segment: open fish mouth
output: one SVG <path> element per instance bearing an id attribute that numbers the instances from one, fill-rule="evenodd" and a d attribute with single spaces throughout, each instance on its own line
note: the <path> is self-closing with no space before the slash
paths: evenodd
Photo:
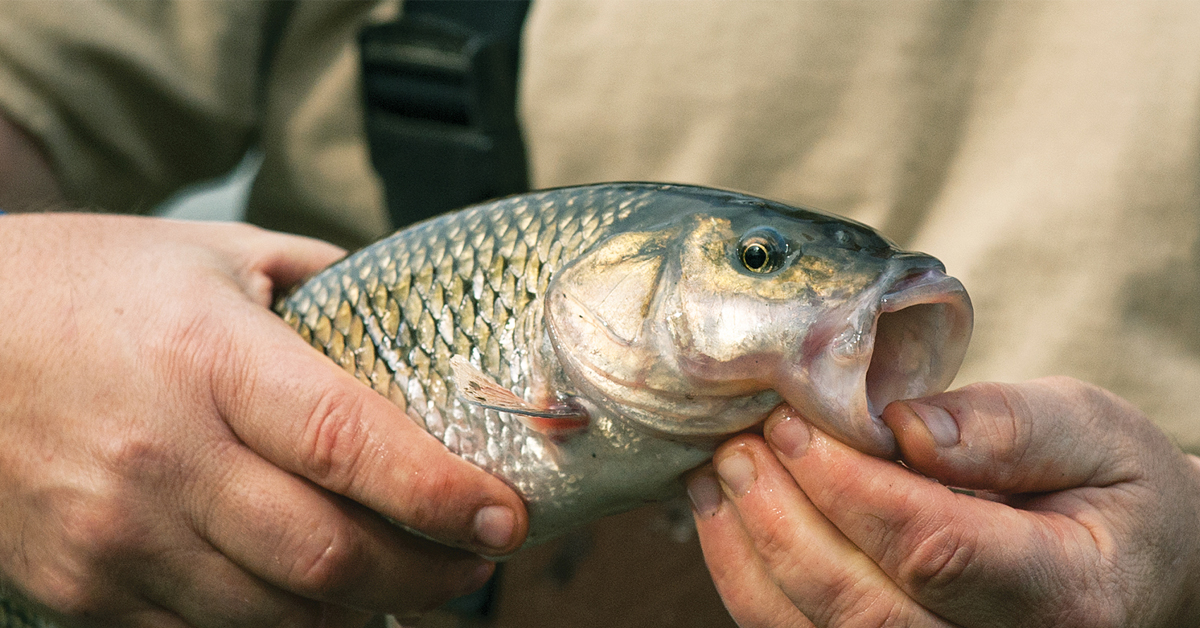
<path id="1" fill-rule="evenodd" d="M 876 456 L 893 457 L 897 451 L 894 436 L 879 418 L 886 405 L 896 400 L 921 397 L 942 392 L 951 384 L 965 355 L 973 327 L 973 311 L 967 292 L 958 280 L 946 274 L 937 260 L 917 255 L 898 270 L 887 274 L 874 290 L 868 290 L 850 314 L 833 312 L 821 327 L 826 328 L 808 339 L 803 380 L 786 382 L 779 388 L 785 400 L 812 422 L 857 449 Z"/>
<path id="2" fill-rule="evenodd" d="M 880 308 L 875 323 L 875 340 L 864 382 L 868 410 L 872 418 L 878 418 L 887 404 L 898 399 L 918 397 L 943 391 L 950 385 L 960 366 L 970 339 L 973 319 L 971 303 L 960 281 L 935 268 L 913 271 L 895 283 L 880 299 Z"/>

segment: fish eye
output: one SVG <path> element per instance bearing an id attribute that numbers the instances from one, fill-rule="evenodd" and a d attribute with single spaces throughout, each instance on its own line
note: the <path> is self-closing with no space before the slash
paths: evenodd
<path id="1" fill-rule="evenodd" d="M 738 251 L 738 259 L 747 270 L 757 273 L 769 273 L 779 269 L 787 257 L 787 242 L 779 232 L 769 227 L 759 227 L 746 233 L 739 242 Z"/>

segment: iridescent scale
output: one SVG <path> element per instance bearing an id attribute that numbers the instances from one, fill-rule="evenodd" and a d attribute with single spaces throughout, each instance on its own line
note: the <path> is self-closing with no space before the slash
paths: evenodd
<path id="1" fill-rule="evenodd" d="M 610 232 L 613 224 L 629 215 L 653 195 L 645 188 L 607 188 L 587 193 L 554 191 L 504 200 L 460 211 L 408 228 L 353 255 L 318 275 L 276 307 L 280 313 L 305 339 L 363 382 L 407 410 L 408 416 L 462 457 L 507 480 L 528 497 L 542 484 L 538 477 L 555 471 L 555 460 L 543 445 L 543 437 L 530 431 L 511 414 L 487 410 L 457 398 L 449 359 L 458 354 L 520 396 L 527 396 L 532 376 L 555 377 L 535 373 L 536 356 L 532 355 L 542 339 L 542 300 L 553 273 Z"/>

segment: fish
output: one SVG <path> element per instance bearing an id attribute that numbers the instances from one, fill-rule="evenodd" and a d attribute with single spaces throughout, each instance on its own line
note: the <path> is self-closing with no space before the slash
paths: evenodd
<path id="1" fill-rule="evenodd" d="M 395 404 L 449 450 L 509 483 L 525 500 L 530 518 L 526 546 L 544 542 L 584 523 L 681 493 L 681 475 L 709 460 L 720 441 L 760 425 L 775 407 L 788 403 L 816 426 L 865 453 L 895 458 L 897 443 L 879 417 L 888 402 L 943 392 L 953 381 L 969 344 L 974 314 L 966 290 L 934 256 L 903 250 L 865 225 L 833 215 L 727 190 L 679 184 L 624 182 L 557 188 L 492 201 L 418 223 L 364 248 L 323 270 L 276 303 L 275 311 L 316 349 Z"/>
<path id="2" fill-rule="evenodd" d="M 965 355 L 974 321 L 967 290 L 932 256 L 903 250 L 865 225 L 826 213 L 721 189 L 661 183 L 605 183 L 533 192 L 473 206 L 408 227 L 337 262 L 277 301 L 274 309 L 300 336 L 362 382 L 389 399 L 451 451 L 506 481 L 525 499 L 530 517 L 526 547 L 549 540 L 590 521 L 682 493 L 681 475 L 708 461 L 722 440 L 759 425 L 780 404 L 788 403 L 819 428 L 863 452 L 887 458 L 896 457 L 896 441 L 878 416 L 890 401 L 942 392 L 951 384 Z M 0 593 L 0 628 L 29 628 L 53 625 L 22 600 Z"/>

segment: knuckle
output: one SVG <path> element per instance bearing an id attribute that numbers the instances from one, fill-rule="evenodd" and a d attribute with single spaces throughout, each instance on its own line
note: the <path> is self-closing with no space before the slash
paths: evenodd
<path id="1" fill-rule="evenodd" d="M 1035 609 L 1049 609 L 1048 615 L 1056 618 L 1054 626 L 1112 628 L 1143 623 L 1155 615 L 1155 596 L 1138 595 L 1130 586 L 1130 582 L 1141 580 L 1131 572 L 1106 569 L 1096 570 L 1102 573 L 1083 573 L 1075 572 L 1062 574 L 1053 585 L 1029 597 L 1027 605 Z"/>
<path id="2" fill-rule="evenodd" d="M 1045 619 L 1037 625 L 1054 626 L 1060 628 L 1115 628 L 1137 624 L 1146 617 L 1130 614 L 1119 602 L 1099 596 L 1072 597 L 1070 590 L 1060 591 L 1057 599 L 1045 595 L 1029 600 L 1023 600 L 1016 611 L 1028 616 L 1037 616 Z"/>
<path id="3" fill-rule="evenodd" d="M 363 547 L 353 535 L 335 527 L 306 533 L 305 537 L 298 540 L 290 553 L 293 557 L 287 578 L 299 592 L 309 597 L 327 599 L 338 597 L 357 585 L 368 561 Z"/>
<path id="4" fill-rule="evenodd" d="M 1074 618 L 1059 625 L 1077 626 L 1091 628 L 1117 628 L 1133 625 L 1143 616 L 1126 614 L 1118 605 L 1105 600 L 1095 600 L 1095 605 L 1082 609 L 1077 609 L 1069 614 Z"/>
<path id="5" fill-rule="evenodd" d="M 198 308 L 191 304 L 187 310 L 181 303 L 193 304 L 193 300 L 169 300 L 160 306 L 164 311 L 162 315 L 163 322 L 156 331 L 145 338 L 145 355 L 161 381 L 169 383 L 171 395 L 188 397 L 172 400 L 180 404 L 199 405 L 205 403 L 206 385 L 210 388 L 219 380 L 215 376 L 241 358 L 243 350 L 231 342 L 229 334 L 217 332 L 228 328 L 215 320 L 214 312 L 208 308 Z M 212 292 L 206 277 L 185 277 L 180 280 L 189 294 L 203 294 Z"/>
<path id="6" fill-rule="evenodd" d="M 89 570 L 100 569 L 105 562 L 137 550 L 143 535 L 129 509 L 120 499 L 110 495 L 91 499 L 86 503 L 72 508 L 63 517 L 62 538 L 67 550 L 80 561 L 80 567 Z"/>
<path id="7" fill-rule="evenodd" d="M 303 428 L 300 444 L 299 460 L 305 475 L 329 489 L 343 494 L 354 481 L 359 472 L 368 431 L 363 421 L 363 398 L 355 391 L 348 390 L 343 386 L 335 385 L 321 393 Z"/>
<path id="8" fill-rule="evenodd" d="M 448 497 L 456 492 L 456 482 L 446 473 L 435 470 L 430 473 L 425 473 L 404 484 L 402 523 L 418 529 L 444 528 L 449 514 L 444 506 L 454 504 L 456 500 Z"/>
<path id="9" fill-rule="evenodd" d="M 1097 385 L 1067 376 L 1051 376 L 1034 380 L 1036 384 L 1053 391 L 1057 397 L 1061 398 L 1064 404 L 1078 410 L 1086 420 L 1100 420 L 1108 418 L 1116 418 L 1141 417 L 1141 412 L 1132 404 L 1108 390 Z"/>
<path id="10" fill-rule="evenodd" d="M 1130 419 L 1143 420 L 1144 416 L 1134 405 L 1110 391 L 1094 384 L 1065 377 L 1061 379 L 1072 381 L 1080 398 L 1080 403 L 1090 419 L 1109 419 L 1117 421 L 1122 421 Z"/>
<path id="11" fill-rule="evenodd" d="M 844 577 L 832 585 L 831 595 L 827 596 L 824 608 L 814 612 L 814 624 L 843 626 L 849 628 L 877 628 L 903 626 L 909 625 L 908 614 L 902 601 L 881 587 L 866 585 L 861 574 L 846 572 Z"/>
<path id="12" fill-rule="evenodd" d="M 120 601 L 112 589 L 126 576 L 130 558 L 144 555 L 143 546 L 146 530 L 119 491 L 102 478 L 87 494 L 58 495 L 51 506 L 53 527 L 27 533 L 38 538 L 31 543 L 39 550 L 22 550 L 20 560 L 25 566 L 23 587 L 29 598 L 67 617 L 103 618 L 111 614 Z"/>
<path id="13" fill-rule="evenodd" d="M 918 592 L 923 595 L 952 590 L 960 583 L 971 565 L 976 554 L 975 548 L 963 538 L 955 525 L 932 526 L 927 534 L 917 535 L 919 539 L 901 558 L 897 571 L 897 578 L 903 589 Z"/>
<path id="14" fill-rule="evenodd" d="M 65 616 L 74 618 L 89 617 L 94 619 L 106 616 L 111 612 L 112 594 L 105 585 L 113 580 L 114 576 L 98 556 L 111 550 L 97 548 L 91 543 L 106 544 L 105 535 L 97 532 L 100 528 L 91 526 L 84 527 L 73 522 L 64 527 L 64 550 L 57 560 L 42 566 L 27 585 L 31 598 Z"/>
<path id="15" fill-rule="evenodd" d="M 113 482 L 122 482 L 128 488 L 138 487 L 148 491 L 162 488 L 176 478 L 176 474 L 172 470 L 180 468 L 181 462 L 170 446 L 156 438 L 140 435 L 128 434 L 109 443 L 102 451 L 101 458 L 107 471 L 113 476 Z M 117 490 L 115 486 L 108 490 L 108 494 L 103 500 L 115 500 Z"/>
<path id="16" fill-rule="evenodd" d="M 783 517 L 772 517 L 761 522 L 754 530 L 754 542 L 770 570 L 774 573 L 778 573 L 790 571 L 794 568 L 794 528 L 784 521 Z"/>
<path id="17" fill-rule="evenodd" d="M 963 390 L 964 394 L 981 401 L 968 405 L 957 413 L 961 424 L 969 425 L 980 432 L 978 441 L 988 443 L 987 454 L 999 469 L 1016 469 L 1025 460 L 1034 444 L 1034 437 L 1028 404 L 1020 390 L 1010 385 L 992 382 L 975 383 Z"/>

